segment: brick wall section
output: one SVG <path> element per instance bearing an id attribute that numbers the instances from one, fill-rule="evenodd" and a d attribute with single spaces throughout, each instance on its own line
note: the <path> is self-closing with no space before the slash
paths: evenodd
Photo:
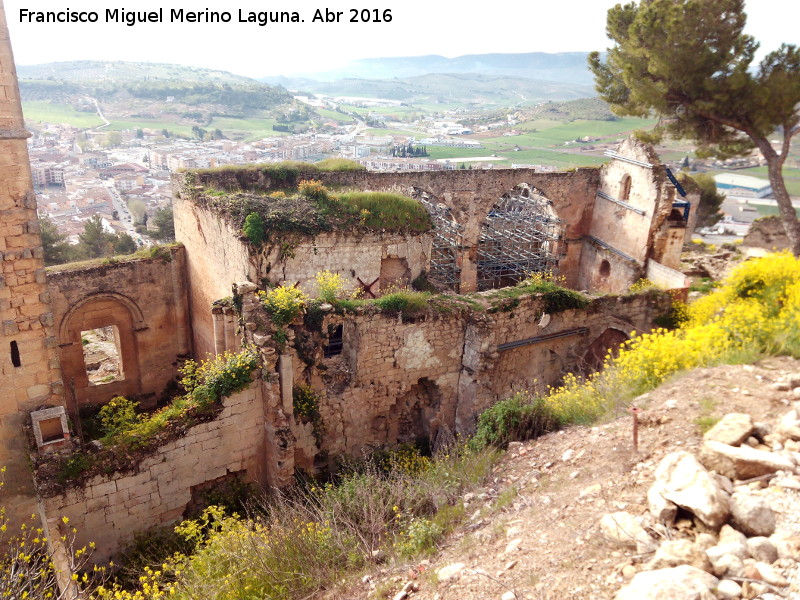
<path id="1" fill-rule="evenodd" d="M 4 12 L 0 5 L 0 439 L 0 464 L 7 467 L 3 492 L 3 503 L 11 519 L 30 514 L 35 503 L 25 444 L 20 433 L 20 428 L 28 412 L 42 404 L 63 404 L 63 390 L 51 310 L 47 290 L 35 198 L 32 185 L 25 131 L 13 58 Z M 15 365 L 12 344 L 18 350 L 19 364 Z"/>
<path id="2" fill-rule="evenodd" d="M 48 271 L 48 288 L 52 303 L 55 324 L 57 328 L 64 381 L 73 384 L 78 403 L 104 403 L 115 395 L 140 396 L 144 405 L 155 401 L 170 380 L 175 377 L 178 357 L 188 355 L 190 348 L 185 250 L 179 246 L 163 249 L 163 258 L 132 259 L 106 264 Z M 80 332 L 109 325 L 116 325 L 125 379 L 101 385 L 89 385 L 83 355 Z"/>
<path id="3" fill-rule="evenodd" d="M 214 420 L 194 426 L 183 436 L 160 447 L 156 453 L 141 460 L 133 473 L 94 477 L 81 487 L 70 489 L 65 494 L 41 499 L 48 519 L 67 517 L 70 525 L 78 530 L 78 547 L 91 541 L 97 543 L 93 561 L 104 562 L 132 540 L 135 533 L 179 520 L 191 498 L 191 488 L 236 472 L 244 471 L 248 480 L 258 482 L 263 480 L 264 454 L 264 417 L 260 386 L 257 381 L 247 389 L 225 399 L 223 412 Z"/>

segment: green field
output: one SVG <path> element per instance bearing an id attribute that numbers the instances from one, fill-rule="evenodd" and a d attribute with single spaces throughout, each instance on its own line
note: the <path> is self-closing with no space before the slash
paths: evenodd
<path id="1" fill-rule="evenodd" d="M 428 146 L 428 151 L 431 159 L 452 159 L 478 157 L 488 157 L 494 155 L 503 159 L 499 161 L 491 161 L 495 164 L 507 166 L 513 163 L 520 164 L 532 164 L 551 165 L 561 168 L 571 168 L 585 166 L 596 166 L 608 161 L 604 157 L 574 153 L 569 153 L 562 150 L 526 150 L 514 151 L 507 148 L 501 149 L 494 147 L 479 149 L 470 149 L 446 147 Z"/>
<path id="2" fill-rule="evenodd" d="M 491 141 L 522 146 L 550 147 L 557 145 L 562 145 L 566 142 L 586 136 L 605 138 L 610 137 L 614 138 L 623 137 L 632 130 L 649 127 L 655 121 L 635 118 L 625 118 L 615 121 L 600 121 L 578 120 L 567 123 L 552 125 L 553 121 L 536 121 L 532 123 L 541 123 L 542 127 L 533 126 L 538 130 L 518 136 L 488 138 L 484 141 Z"/>
<path id="3" fill-rule="evenodd" d="M 340 112 L 324 109 L 319 109 L 315 109 L 323 118 L 340 122 L 352 122 L 355 120 L 353 118 L 347 115 Z"/>
<path id="4" fill-rule="evenodd" d="M 401 136 L 421 138 L 429 135 L 425 132 L 421 131 L 415 131 L 396 129 L 390 129 L 368 128 L 364 133 L 365 135 L 378 137 L 383 136 Z"/>
<path id="5" fill-rule="evenodd" d="M 88 128 L 95 127 L 104 124 L 96 113 L 78 111 L 68 105 L 55 104 L 48 101 L 27 101 L 23 103 L 23 111 L 25 119 L 34 122 L 47 122 L 57 124 L 61 124 L 65 123 L 80 128 Z"/>
<path id="6" fill-rule="evenodd" d="M 777 206 L 757 205 L 752 205 L 758 212 L 760 217 L 774 215 L 780 215 L 779 210 Z M 799 218 L 800 216 L 800 208 L 795 208 Z"/>
<path id="7" fill-rule="evenodd" d="M 523 150 L 516 152 L 497 152 L 498 155 L 506 157 L 510 163 L 553 165 L 557 167 L 564 168 L 587 166 L 596 166 L 605 163 L 608 159 L 600 156 L 592 155 L 585 155 L 560 151 L 534 150 Z"/>
<path id="8" fill-rule="evenodd" d="M 427 147 L 430 159 L 443 159 L 469 157 L 478 157 L 491 156 L 494 152 L 485 148 L 477 149 L 432 146 L 428 145 Z"/>

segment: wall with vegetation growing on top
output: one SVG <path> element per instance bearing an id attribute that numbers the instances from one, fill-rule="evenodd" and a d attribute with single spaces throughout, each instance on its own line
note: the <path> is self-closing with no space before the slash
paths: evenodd
<path id="1" fill-rule="evenodd" d="M 269 469 L 272 485 L 286 485 L 297 468 L 310 472 L 331 467 L 333 458 L 342 455 L 358 456 L 371 448 L 406 442 L 436 443 L 438 437 L 471 432 L 478 413 L 516 389 L 541 390 L 555 384 L 568 372 L 589 372 L 600 365 L 607 354 L 636 331 L 649 331 L 654 318 L 668 313 L 671 302 L 669 294 L 655 290 L 637 294 L 590 299 L 561 288 L 551 293 L 528 292 L 522 287 L 464 296 L 409 295 L 405 305 L 385 301 L 345 303 L 320 309 L 318 304 L 309 304 L 305 316 L 294 316 L 288 325 L 276 326 L 252 283 L 238 286 L 246 339 L 260 349 L 266 368 L 279 374 L 279 385 L 265 393 L 267 424 L 282 444 L 274 446 L 274 461 Z"/>
<path id="2" fill-rule="evenodd" d="M 78 405 L 105 402 L 114 396 L 139 397 L 144 404 L 153 404 L 176 374 L 178 358 L 189 356 L 191 345 L 189 330 L 186 279 L 186 255 L 182 246 L 160 247 L 144 256 L 133 256 L 118 260 L 74 264 L 48 269 L 48 286 L 58 338 L 61 364 L 69 402 L 76 401 Z M 101 384 L 89 383 L 83 351 L 82 332 L 112 325 L 121 361 L 121 379 Z"/>
<path id="3" fill-rule="evenodd" d="M 127 472 L 97 475 L 42 498 L 44 513 L 57 518 L 68 517 L 70 526 L 78 530 L 77 547 L 93 542 L 97 545 L 92 559 L 100 564 L 114 555 L 139 532 L 180 520 L 193 500 L 210 484 L 238 475 L 251 482 L 263 482 L 266 457 L 263 432 L 264 416 L 260 385 L 256 383 L 224 399 L 222 411 L 215 419 L 195 425 L 187 430 L 185 434 L 160 446 L 153 452 L 138 457 L 136 451 L 130 454 Z"/>

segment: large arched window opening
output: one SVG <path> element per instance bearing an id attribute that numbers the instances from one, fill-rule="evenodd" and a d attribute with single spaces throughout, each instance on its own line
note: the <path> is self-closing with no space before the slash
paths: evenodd
<path id="1" fill-rule="evenodd" d="M 499 200 L 488 214 L 481 229 L 477 255 L 478 270 L 477 285 L 479 290 L 492 289 L 516 284 L 535 272 L 555 271 L 558 266 L 558 247 L 564 233 L 564 221 L 558 218 L 550 200 L 540 191 L 522 183 Z"/>
<path id="2" fill-rule="evenodd" d="M 463 229 L 453 215 L 450 207 L 423 191 L 415 188 L 412 196 L 420 201 L 427 210 L 431 218 L 433 225 L 429 278 L 434 282 L 446 288 L 457 291 L 460 284 L 461 270 L 459 253 L 463 245 Z"/>

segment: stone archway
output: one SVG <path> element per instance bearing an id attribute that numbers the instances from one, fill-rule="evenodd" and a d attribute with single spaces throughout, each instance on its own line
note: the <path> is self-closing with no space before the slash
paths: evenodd
<path id="1" fill-rule="evenodd" d="M 619 349 L 622 344 L 630 339 L 626 333 L 617 328 L 609 327 L 602 332 L 599 336 L 592 341 L 587 352 L 584 356 L 584 362 L 589 371 L 595 371 L 601 368 L 606 357 L 610 353 L 615 356 L 619 353 Z"/>
<path id="2" fill-rule="evenodd" d="M 523 183 L 501 197 L 488 213 L 481 227 L 476 253 L 477 269 L 477 290 L 492 289 L 514 285 L 535 272 L 556 271 L 558 264 L 558 246 L 563 237 L 564 223 L 558 216 L 551 201 L 538 189 Z"/>
<path id="3" fill-rule="evenodd" d="M 142 312 L 136 303 L 126 296 L 116 293 L 98 293 L 86 297 L 71 306 L 59 324 L 60 360 L 65 384 L 74 394 L 76 405 L 102 403 L 116 395 L 133 396 L 141 393 L 139 350 L 136 333 L 146 328 Z M 120 363 L 120 371 L 123 376 L 101 385 L 89 381 L 83 350 L 82 332 L 113 327 Z"/>

